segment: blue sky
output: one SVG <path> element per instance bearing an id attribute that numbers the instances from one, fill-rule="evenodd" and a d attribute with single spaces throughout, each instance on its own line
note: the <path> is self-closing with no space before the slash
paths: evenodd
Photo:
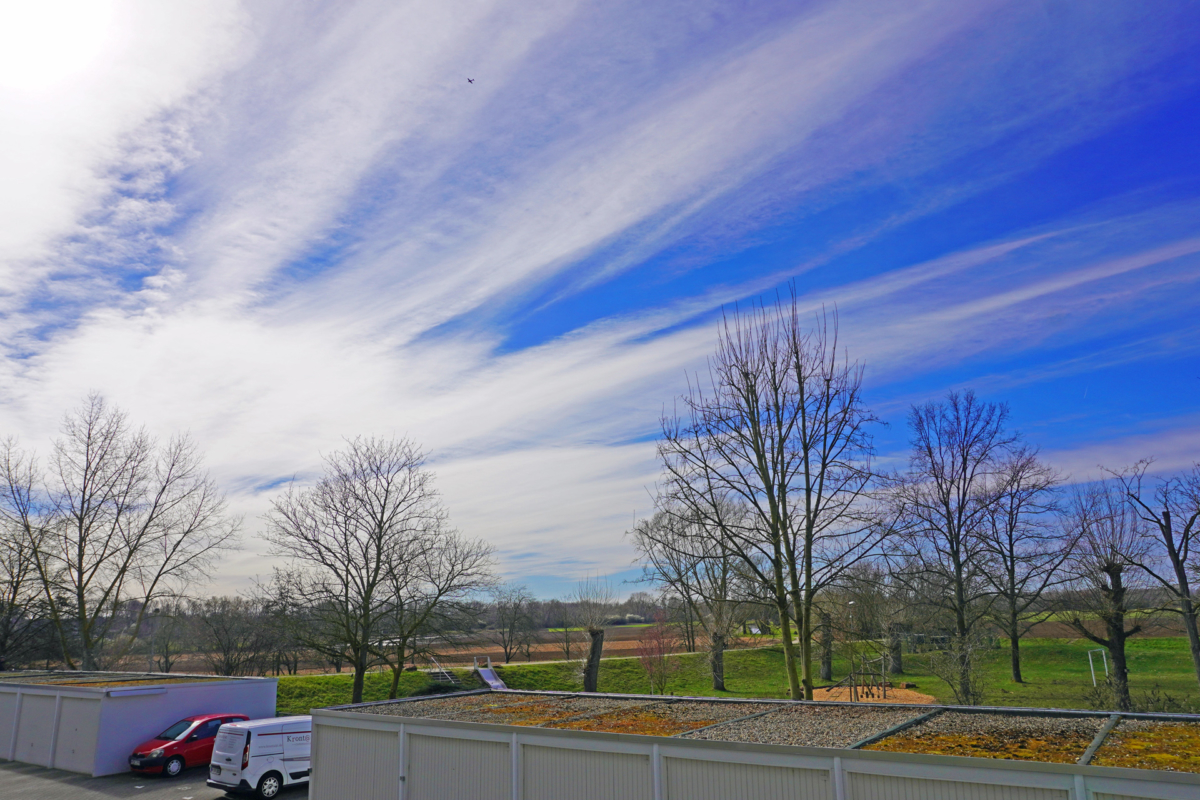
<path id="1" fill-rule="evenodd" d="M 633 554 L 623 536 L 634 514 L 650 507 L 657 419 L 712 348 L 721 306 L 752 301 L 795 281 L 808 308 L 837 306 L 850 355 L 866 363 L 869 400 L 889 425 L 877 433 L 884 464 L 904 459 L 906 408 L 963 387 L 1011 404 L 1013 424 L 1074 478 L 1151 455 L 1165 471 L 1200 459 L 1200 291 L 1200 10 L 1191 2 L 543 2 L 63 2 L 12 9 L 0 32 L 0 212 L 0 428 L 44 450 L 63 410 L 99 389 L 158 434 L 189 429 L 247 527 L 246 553 L 215 576 L 217 590 L 235 590 L 271 566 L 254 532 L 281 480 L 306 480 L 344 435 L 407 433 L 427 447 L 455 523 L 495 544 L 503 573 L 551 596 L 586 574 L 630 575 Z"/>

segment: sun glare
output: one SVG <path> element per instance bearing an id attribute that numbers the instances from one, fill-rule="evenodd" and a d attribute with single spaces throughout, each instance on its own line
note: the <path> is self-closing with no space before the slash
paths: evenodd
<path id="1" fill-rule="evenodd" d="M 25 93 L 34 93 L 49 90 L 70 82 L 84 75 L 98 63 L 112 42 L 115 16 L 114 3 L 103 0 L 38 0 L 34 2 L 7 3 L 0 15 L 0 88 Z"/>

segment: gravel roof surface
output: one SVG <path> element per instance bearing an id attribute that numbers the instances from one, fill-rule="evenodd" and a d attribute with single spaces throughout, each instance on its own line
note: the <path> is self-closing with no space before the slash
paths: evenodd
<path id="1" fill-rule="evenodd" d="M 997 714 L 944 712 L 927 721 L 864 748 L 870 750 L 1025 760 L 1061 763 L 1076 763 L 1107 719 L 1100 717 L 1050 717 Z"/>
<path id="2" fill-rule="evenodd" d="M 781 710 L 747 720 L 732 722 L 702 731 L 686 734 L 681 737 L 711 740 L 820 747 L 846 747 L 862 739 L 925 713 L 921 709 L 830 705 L 826 706 L 785 706 Z"/>
<path id="3" fill-rule="evenodd" d="M 394 716 L 439 719 L 450 719 L 456 714 L 477 710 L 527 703 L 538 696 L 494 693 L 482 693 L 473 695 L 433 697 L 427 699 L 398 701 L 390 703 L 353 707 L 355 712 Z"/>
<path id="4" fill-rule="evenodd" d="M 731 704 L 690 701 L 663 701 L 606 713 L 550 724 L 546 727 L 651 735 L 670 736 L 778 707 L 770 704 Z"/>
<path id="5" fill-rule="evenodd" d="M 549 726 L 553 723 L 582 717 L 650 705 L 651 701 L 614 698 L 575 697 L 571 698 L 540 698 L 528 703 L 467 712 L 454 716 L 455 720 L 462 721 L 517 725 L 536 727 Z"/>
<path id="6" fill-rule="evenodd" d="M 534 726 L 584 715 L 608 712 L 646 704 L 651 701 L 617 698 L 558 696 L 527 694 L 488 693 L 482 694 L 373 705 L 354 709 L 362 712 L 386 715 L 472 722 Z"/>
<path id="7" fill-rule="evenodd" d="M 393 716 L 618 733 L 626 733 L 748 743 L 843 748 L 927 713 L 926 709 L 884 705 L 743 703 L 586 695 L 561 695 L 509 692 L 487 692 L 353 707 L 358 712 Z M 864 748 L 872 750 L 1074 763 L 1092 741 L 1106 718 L 958 712 L 946 711 Z M 1200 724 L 1128 721 L 1115 730 L 1092 763 L 1104 765 L 1200 771 Z"/>
<path id="8" fill-rule="evenodd" d="M 208 682 L 239 679 L 216 676 L 160 676 L 144 673 L 51 671 L 49 672 L 0 672 L 0 683 L 14 683 L 32 685 L 94 687 L 152 684 L 159 685 Z"/>
<path id="9" fill-rule="evenodd" d="M 1092 765 L 1194 772 L 1200 772 L 1200 723 L 1176 721 L 1122 720 L 1106 739 L 1091 761 Z"/>

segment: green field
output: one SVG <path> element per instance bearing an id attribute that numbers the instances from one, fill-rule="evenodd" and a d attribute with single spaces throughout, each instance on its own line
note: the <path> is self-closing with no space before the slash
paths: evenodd
<path id="1" fill-rule="evenodd" d="M 1087 708 L 1091 685 L 1086 652 L 1095 646 L 1078 640 L 1031 639 L 1022 643 L 1024 685 L 1009 681 L 1008 654 L 1005 643 L 990 653 L 985 663 L 987 692 L 984 701 L 986 705 L 1079 708 Z M 704 654 L 685 654 L 673 658 L 679 666 L 667 690 L 674 695 L 745 697 L 787 697 L 781 646 L 729 652 L 726 657 L 726 692 L 713 692 Z M 1128 648 L 1131 683 L 1135 700 L 1153 688 L 1200 710 L 1200 693 L 1183 636 L 1131 639 Z M 307 713 L 308 709 L 350 702 L 351 675 L 341 674 L 280 678 L 278 708 L 279 714 Z M 512 689 L 579 691 L 583 687 L 580 662 L 500 665 L 496 670 Z M 650 684 L 638 659 L 624 658 L 602 660 L 599 684 L 600 692 L 647 693 Z M 928 672 L 923 655 L 905 654 L 906 674 L 896 679 L 916 683 L 916 690 L 952 704 L 953 696 L 944 683 Z M 391 676 L 374 672 L 367 676 L 363 694 L 366 701 L 386 699 Z M 404 673 L 400 688 L 400 696 L 409 696 L 429 685 L 424 673 Z M 846 662 L 835 660 L 835 680 L 845 674 Z M 455 671 L 466 679 L 468 671 Z"/>
<path id="2" fill-rule="evenodd" d="M 352 675 L 348 673 L 336 674 L 280 677 L 277 691 L 277 715 L 308 714 L 310 709 L 351 703 Z M 391 674 L 374 672 L 365 676 L 363 701 L 368 702 L 387 699 L 391 683 Z M 429 686 L 430 680 L 424 672 L 405 672 L 401 677 L 398 694 L 402 697 L 410 696 Z M 472 688 L 477 686 L 467 670 L 452 670 Z"/>
<path id="3" fill-rule="evenodd" d="M 985 661 L 987 691 L 985 705 L 1088 708 L 1087 691 L 1092 687 L 1086 652 L 1095 646 L 1085 642 L 1053 639 L 1031 639 L 1022 643 L 1024 684 L 1015 684 L 1009 678 L 1008 652 L 1004 642 Z M 678 670 L 667 690 L 676 695 L 747 697 L 787 697 L 781 646 L 757 649 L 729 652 L 726 657 L 726 692 L 713 692 L 704 654 L 678 655 Z M 1155 687 L 1184 702 L 1200 705 L 1200 693 L 1183 636 L 1133 639 L 1127 647 L 1134 699 Z M 504 666 L 496 670 L 511 688 L 573 690 L 582 688 L 579 664 L 524 664 Z M 599 684 L 601 692 L 644 693 L 650 689 L 646 675 L 637 659 L 610 659 L 602 662 Z M 947 686 L 927 669 L 926 655 L 906 654 L 905 659 L 906 674 L 896 679 L 916 683 L 916 690 L 951 704 L 955 699 Z M 834 680 L 846 675 L 847 663 L 842 660 L 834 660 Z"/>

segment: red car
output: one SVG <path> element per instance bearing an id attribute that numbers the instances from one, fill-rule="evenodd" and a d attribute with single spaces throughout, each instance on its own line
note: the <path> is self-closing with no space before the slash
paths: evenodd
<path id="1" fill-rule="evenodd" d="M 210 762 L 216 734 L 223 723 L 249 720 L 246 715 L 232 714 L 209 714 L 188 717 L 172 725 L 154 738 L 136 747 L 129 760 L 131 769 L 136 772 L 148 774 L 162 774 L 173 777 L 179 775 L 185 768 L 206 765 Z"/>

